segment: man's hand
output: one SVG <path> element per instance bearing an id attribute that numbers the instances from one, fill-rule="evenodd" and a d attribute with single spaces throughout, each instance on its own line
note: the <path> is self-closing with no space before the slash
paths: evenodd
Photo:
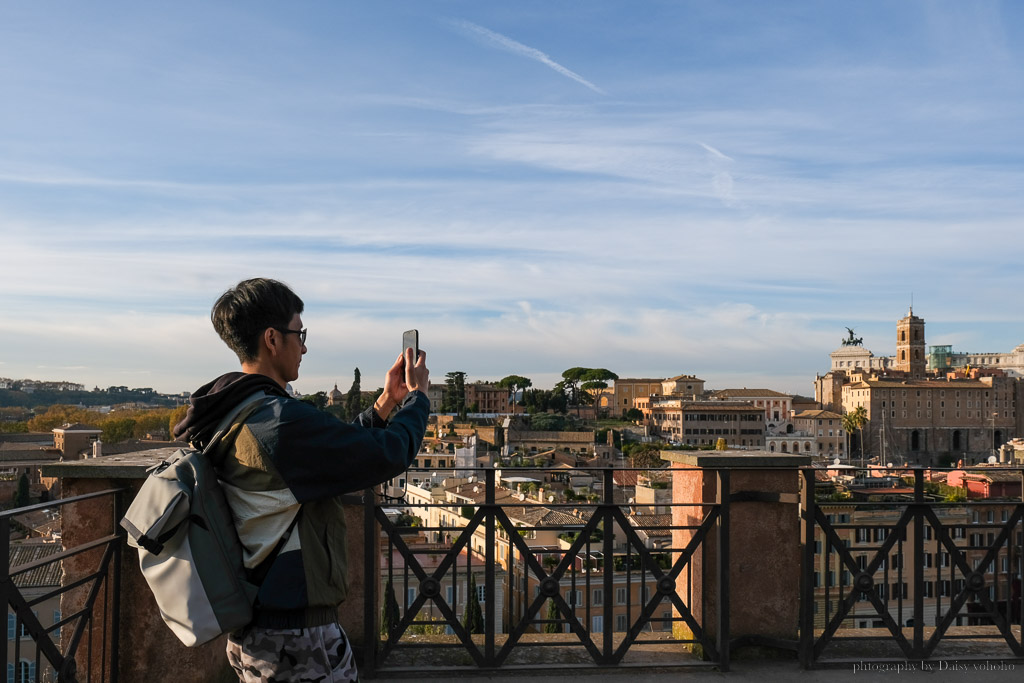
<path id="1" fill-rule="evenodd" d="M 425 364 L 426 352 L 422 350 L 419 351 L 419 358 L 415 360 L 415 364 L 412 363 L 412 349 L 405 349 L 404 365 L 405 371 L 405 381 L 408 391 L 413 391 L 418 390 L 425 394 L 427 393 L 429 385 L 429 371 Z"/>
<path id="2" fill-rule="evenodd" d="M 425 352 L 421 350 L 416 363 L 412 363 L 412 349 L 408 348 L 396 360 L 386 374 L 384 390 L 375 403 L 374 408 L 381 418 L 386 419 L 392 411 L 407 395 L 410 391 L 419 390 L 426 394 L 429 383 L 429 371 L 425 365 Z"/>

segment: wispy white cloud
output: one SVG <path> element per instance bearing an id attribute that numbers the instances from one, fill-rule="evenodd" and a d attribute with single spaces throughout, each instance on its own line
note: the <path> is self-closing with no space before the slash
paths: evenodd
<path id="1" fill-rule="evenodd" d="M 535 61 L 597 93 L 606 91 L 530 45 L 549 44 L 525 27 L 514 32 L 525 44 L 480 26 L 503 25 L 500 11 L 455 0 L 463 17 L 455 30 L 486 47 L 420 29 L 428 9 L 345 9 L 345 21 L 321 21 L 326 1 L 282 22 L 265 7 L 239 32 L 231 18 L 194 6 L 154 40 L 146 10 L 119 16 L 116 28 L 86 12 L 59 26 L 62 36 L 88 36 L 103 54 L 67 51 L 76 41 L 40 41 L 34 29 L 13 43 L 0 31 L 0 75 L 0 95 L 20 105 L 0 112 L 10 142 L 0 163 L 0 289 L 5 295 L 0 361 L 6 375 L 65 361 L 85 384 L 113 384 L 118 373 L 145 373 L 159 389 L 186 390 L 236 363 L 209 328 L 208 309 L 218 292 L 245 276 L 268 275 L 290 282 L 306 300 L 312 346 L 297 387 L 310 392 L 347 381 L 357 363 L 372 383 L 379 377 L 402 328 L 420 327 L 436 375 L 457 368 L 488 379 L 516 371 L 547 387 L 566 366 L 594 364 L 628 374 L 699 372 L 714 386 L 741 384 L 802 391 L 850 324 L 877 354 L 891 352 L 891 322 L 904 312 L 904 292 L 916 291 L 932 335 L 968 350 L 1011 348 L 1020 342 L 1024 303 L 1005 294 L 1022 288 L 1015 252 L 990 246 L 1016 243 L 1024 210 L 1018 40 L 955 59 L 961 43 L 982 42 L 988 23 L 951 48 L 934 50 L 960 24 L 960 14 L 933 2 L 942 26 L 921 30 L 915 3 L 901 5 L 902 31 L 849 16 L 850 32 L 830 33 L 827 9 L 795 23 L 770 11 L 736 24 L 733 9 L 710 30 L 706 14 L 652 9 L 649 17 L 619 9 L 588 18 L 535 3 L 536 25 L 572 41 L 572 63 L 587 64 L 616 97 L 586 98 L 566 107 L 519 73 L 493 77 L 506 52 Z M 31 5 L 23 5 L 40 29 L 56 20 Z M 642 32 L 643 49 L 622 48 Z M 870 49 L 849 36 L 870 36 Z M 116 32 L 130 42 L 103 40 Z"/>
<path id="2" fill-rule="evenodd" d="M 535 48 L 530 47 L 499 33 L 465 20 L 451 22 L 457 27 L 483 38 L 490 44 L 510 52 L 539 62 L 555 71 L 601 95 L 608 95 L 604 90 L 575 72 L 556 62 L 545 53 Z"/>

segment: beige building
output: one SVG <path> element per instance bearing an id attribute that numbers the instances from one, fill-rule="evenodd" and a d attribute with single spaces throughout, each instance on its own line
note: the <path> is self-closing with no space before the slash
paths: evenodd
<path id="1" fill-rule="evenodd" d="M 678 375 L 667 379 L 647 379 L 628 378 L 616 380 L 614 384 L 612 402 L 617 413 L 620 414 L 631 408 L 643 410 L 649 403 L 648 399 L 652 396 L 681 396 L 694 400 L 700 398 L 704 392 L 705 381 L 692 375 Z"/>
<path id="2" fill-rule="evenodd" d="M 809 435 L 814 439 L 810 454 L 817 456 L 827 457 L 831 459 L 837 457 L 846 459 L 846 436 L 842 424 L 842 416 L 836 412 L 824 410 L 808 410 L 796 413 L 792 416 L 791 421 L 796 433 Z"/>
<path id="3" fill-rule="evenodd" d="M 507 388 L 498 387 L 491 383 L 478 382 L 476 383 L 467 383 L 465 387 L 467 411 L 481 413 L 511 413 L 511 406 L 510 402 L 511 394 Z"/>
<path id="4" fill-rule="evenodd" d="M 1024 344 L 1020 344 L 1008 353 L 952 353 L 951 364 L 955 367 L 964 367 L 969 366 L 973 367 L 996 368 L 1003 370 L 1007 375 L 1015 377 L 1024 377 Z"/>
<path id="5" fill-rule="evenodd" d="M 763 410 L 749 402 L 728 402 L 724 400 L 706 401 L 689 401 L 679 397 L 656 397 L 650 397 L 650 412 L 649 425 L 651 435 L 672 442 L 688 445 L 716 445 L 719 438 L 723 439 L 731 447 L 765 448 L 765 427 Z"/>
<path id="6" fill-rule="evenodd" d="M 770 427 L 779 425 L 787 421 L 792 410 L 792 396 L 769 389 L 728 389 L 714 392 L 710 399 L 714 401 L 740 401 L 750 403 L 764 411 L 764 423 Z"/>
<path id="7" fill-rule="evenodd" d="M 830 372 L 815 378 L 815 397 L 825 409 L 842 414 L 863 407 L 869 423 L 850 438 L 863 438 L 864 452 L 885 462 L 931 462 L 936 456 L 970 462 L 982 461 L 997 453 L 1001 445 L 1024 432 L 1024 416 L 1020 408 L 1024 401 L 1024 378 L 1017 377 L 1015 367 L 1024 368 L 1024 344 L 1009 354 L 953 354 L 950 346 L 932 347 L 931 353 L 926 353 L 925 322 L 911 310 L 896 324 L 896 355 L 880 362 L 855 339 L 852 330 L 843 347 L 832 354 L 832 366 Z M 968 358 L 972 361 L 970 371 L 966 371 Z"/>
<path id="8" fill-rule="evenodd" d="M 52 430 L 54 435 L 54 447 L 60 451 L 63 460 L 73 460 L 92 453 L 94 443 L 98 442 L 103 430 L 77 423 L 75 424 L 68 424 Z"/>
<path id="9" fill-rule="evenodd" d="M 868 422 L 864 429 L 865 453 L 882 457 L 885 462 L 920 462 L 924 456 L 946 453 L 952 458 L 975 462 L 985 460 L 1004 443 L 1018 434 L 1017 398 L 1020 393 L 1020 380 L 1006 377 L 982 377 L 962 380 L 865 379 L 842 387 L 842 407 L 844 412 L 850 412 L 861 406 L 865 409 Z"/>
<path id="10" fill-rule="evenodd" d="M 652 395 L 661 393 L 663 379 L 656 379 L 622 378 L 614 381 L 613 401 L 617 415 L 632 408 L 638 408 L 637 399 L 646 399 Z"/>

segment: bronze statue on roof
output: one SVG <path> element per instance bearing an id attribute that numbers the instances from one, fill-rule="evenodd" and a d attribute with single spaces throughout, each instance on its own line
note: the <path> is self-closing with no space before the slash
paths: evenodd
<path id="1" fill-rule="evenodd" d="M 852 328 L 846 327 L 849 333 L 849 337 L 842 340 L 842 346 L 861 346 L 863 343 L 863 339 L 855 336 L 854 330 Z"/>

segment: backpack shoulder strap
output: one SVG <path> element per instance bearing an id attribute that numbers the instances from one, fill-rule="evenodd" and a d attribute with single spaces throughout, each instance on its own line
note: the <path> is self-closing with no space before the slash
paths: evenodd
<path id="1" fill-rule="evenodd" d="M 230 411 L 226 414 L 218 424 L 213 436 L 202 450 L 204 455 L 210 454 L 233 424 L 244 422 L 269 396 L 262 390 L 254 393 L 242 400 Z"/>

